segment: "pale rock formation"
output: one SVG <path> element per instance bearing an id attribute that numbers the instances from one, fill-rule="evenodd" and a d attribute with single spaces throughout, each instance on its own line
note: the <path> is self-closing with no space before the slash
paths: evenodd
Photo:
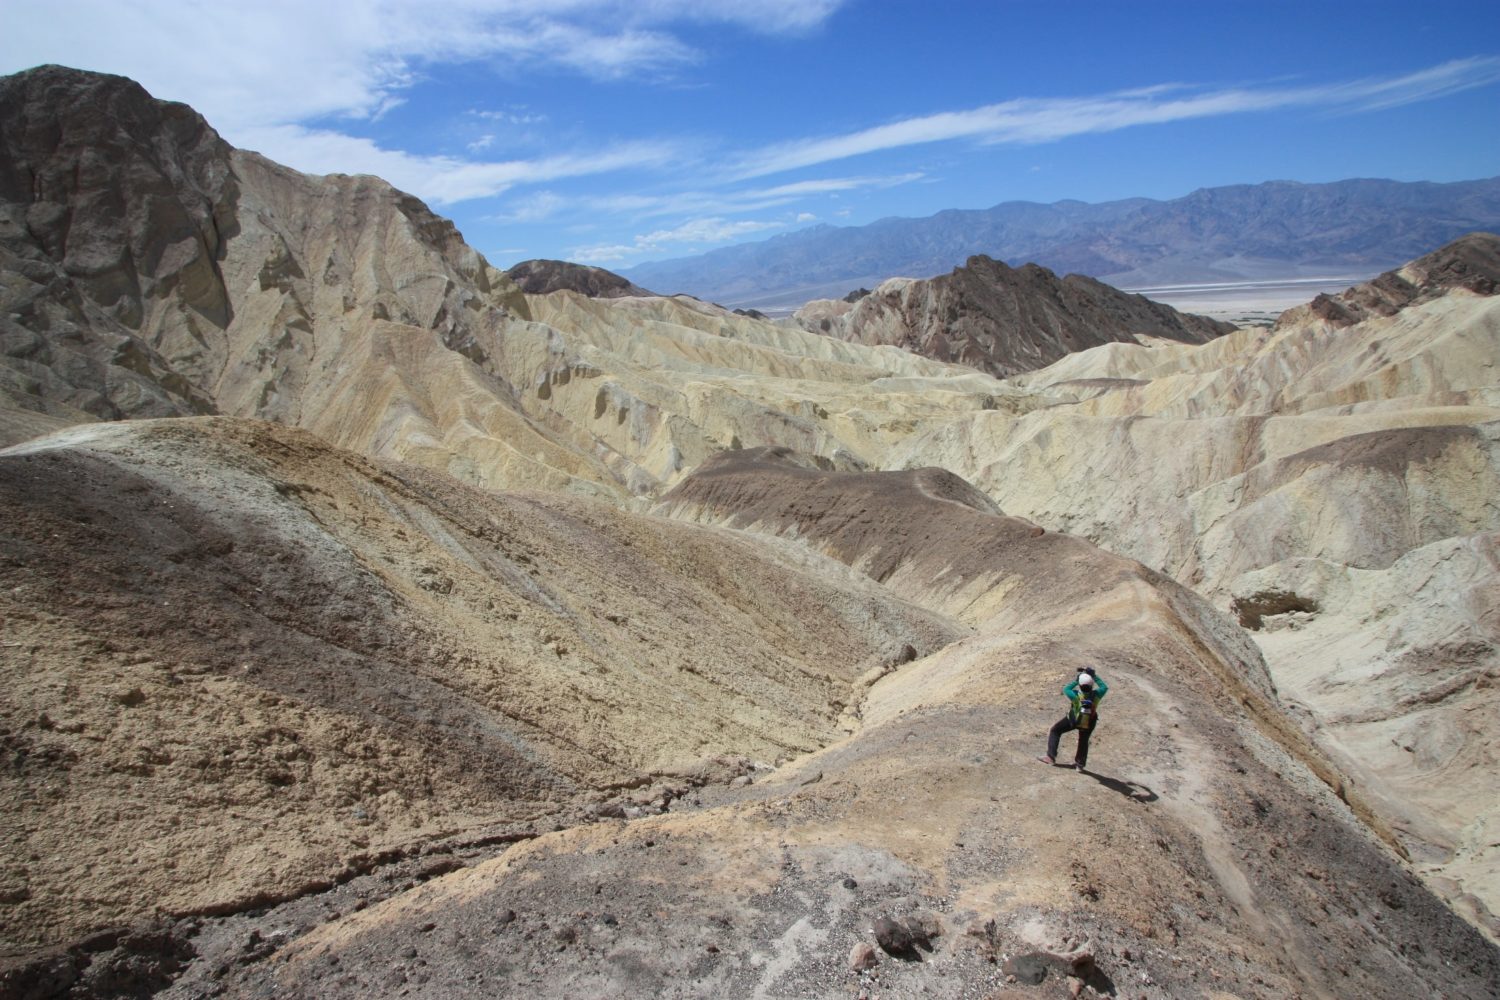
<path id="1" fill-rule="evenodd" d="M 1256 639 L 1273 666 L 1282 696 L 1306 708 L 1317 721 L 1320 741 L 1335 750 L 1363 792 L 1405 837 L 1419 865 L 1470 918 L 1496 935 L 1500 926 L 1493 912 L 1500 865 L 1491 832 L 1500 822 L 1500 807 L 1487 790 L 1500 763 L 1500 739 L 1492 722 L 1500 703 L 1500 535 L 1491 532 L 1441 540 L 1409 550 L 1385 569 L 1358 569 L 1318 559 L 1294 559 L 1242 575 L 1234 583 L 1240 607 L 1265 610 Z"/>
<path id="2" fill-rule="evenodd" d="M 1198 348 L 1112 345 L 1075 355 L 1014 382 L 1063 404 L 1024 413 L 985 412 L 926 431 L 905 444 L 904 465 L 938 463 L 970 479 L 1005 510 L 1054 530 L 1074 531 L 1170 574 L 1227 606 L 1261 596 L 1319 606 L 1308 627 L 1266 638 L 1267 660 L 1278 685 L 1310 707 L 1324 744 L 1386 805 L 1410 847 L 1453 900 L 1493 933 L 1500 890 L 1488 828 L 1494 796 L 1469 794 L 1487 782 L 1495 740 L 1483 691 L 1500 666 L 1500 653 L 1484 629 L 1460 641 L 1475 678 L 1442 688 L 1441 707 L 1390 699 L 1404 671 L 1445 670 L 1450 657 L 1418 624 L 1451 619 L 1416 554 L 1467 550 L 1500 528 L 1500 400 L 1495 372 L 1500 353 L 1500 298 L 1430 286 L 1402 310 L 1342 327 L 1295 312 L 1273 331 L 1244 330 Z M 1433 774 L 1410 754 L 1372 750 L 1365 718 L 1388 718 L 1391 729 L 1436 720 L 1451 751 L 1441 785 L 1407 796 Z M 1381 684 L 1342 685 L 1340 658 L 1321 659 L 1320 650 L 1366 650 L 1363 670 L 1400 662 Z M 1385 583 L 1368 595 L 1356 587 L 1304 594 L 1304 564 Z M 1467 589 L 1488 594 L 1495 572 L 1480 560 Z M 1379 646 L 1367 645 L 1368 621 L 1385 621 Z M 1422 270 L 1446 271 L 1439 252 Z M 1472 239 L 1457 249 L 1471 263 Z"/>

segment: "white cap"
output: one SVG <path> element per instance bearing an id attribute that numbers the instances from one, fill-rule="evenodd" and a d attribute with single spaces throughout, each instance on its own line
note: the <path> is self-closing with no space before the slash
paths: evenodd
<path id="1" fill-rule="evenodd" d="M 1077 679 L 1078 686 L 1082 688 L 1091 688 L 1095 685 L 1095 681 L 1094 677 L 1087 673 L 1080 673 Z"/>

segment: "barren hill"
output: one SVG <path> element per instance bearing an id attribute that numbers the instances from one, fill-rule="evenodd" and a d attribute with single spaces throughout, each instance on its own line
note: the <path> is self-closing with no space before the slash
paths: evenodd
<path id="1" fill-rule="evenodd" d="M 915 928 L 923 945 L 877 966 L 886 989 L 957 997 L 1020 972 L 1167 997 L 1212 987 L 1247 995 L 1402 996 L 1419 988 L 1473 996 L 1500 983 L 1500 955 L 1413 879 L 1335 795 L 1340 779 L 1275 711 L 1254 646 L 1228 621 L 1171 581 L 1078 540 L 1000 516 L 958 479 L 937 472 L 837 474 L 747 453 L 711 466 L 668 498 L 681 514 L 799 536 L 837 559 L 752 534 L 622 514 L 595 502 L 483 494 L 428 472 L 373 464 L 286 429 L 219 419 L 80 428 L 6 452 L 7 619 L 19 622 L 6 738 L 21 766 L 6 773 L 10 842 L 30 845 L 11 895 L 11 941 L 46 940 L 162 908 L 155 930 L 100 936 L 9 971 L 12 987 L 75 975 L 85 996 L 177 980 L 166 995 L 364 996 L 406 988 L 430 996 L 704 993 L 840 993 L 857 983 L 847 956 L 883 916 Z M 1096 663 L 1113 688 L 1090 775 L 1045 768 L 1032 758 L 1056 710 L 1059 677 Z M 890 594 L 845 563 L 885 576 Z M 955 572 L 933 589 L 936 564 Z"/>
<path id="2" fill-rule="evenodd" d="M 574 499 L 484 494 L 415 467 L 378 465 L 277 425 L 208 418 L 85 426 L 1 454 L 7 692 L 2 725 L 13 768 L 4 777 L 8 896 L 4 948 L 42 944 L 149 915 L 235 909 L 309 890 L 427 840 L 582 817 L 615 790 L 709 767 L 724 753 L 772 761 L 813 750 L 840 736 L 839 715 L 854 679 L 873 667 L 937 648 L 967 631 L 884 593 L 858 575 L 762 544 Z"/>
<path id="3" fill-rule="evenodd" d="M 1346 326 L 1374 316 L 1391 316 L 1410 305 L 1440 297 L 1456 287 L 1484 296 L 1494 295 L 1500 284 L 1500 238 L 1490 233 L 1471 233 L 1398 269 L 1384 273 L 1372 281 L 1355 286 L 1336 296 L 1320 295 L 1305 309 L 1292 310 L 1278 321 L 1284 326 L 1313 316 L 1339 326 Z"/>
<path id="4" fill-rule="evenodd" d="M 605 269 L 563 261 L 549 260 L 528 260 L 512 266 L 504 273 L 521 291 L 530 294 L 544 294 L 561 290 L 573 291 L 591 297 L 648 296 L 652 293 Z"/>
<path id="5" fill-rule="evenodd" d="M 1074 273 L 1061 278 L 1034 263 L 1015 269 L 985 256 L 976 256 L 950 274 L 926 280 L 893 279 L 852 302 L 810 302 L 795 315 L 805 327 L 858 343 L 894 345 L 936 360 L 961 363 L 1000 377 L 1044 367 L 1071 353 L 1113 341 L 1134 343 L 1149 337 L 1197 344 L 1232 331 L 1233 325 L 1187 314 Z"/>

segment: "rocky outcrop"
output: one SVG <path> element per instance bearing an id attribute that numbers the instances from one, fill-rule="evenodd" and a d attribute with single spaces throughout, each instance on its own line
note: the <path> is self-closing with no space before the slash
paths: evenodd
<path id="1" fill-rule="evenodd" d="M 129 79 L 44 66 L 0 80 L 0 247 L 6 280 L 0 287 L 0 420 L 10 441 L 40 423 L 217 412 L 311 427 L 330 440 L 373 454 L 432 459 L 431 442 L 448 441 L 448 455 L 436 463 L 473 479 L 481 468 L 490 479 L 559 486 L 569 482 L 606 494 L 621 489 L 612 473 L 519 412 L 501 331 L 526 313 L 522 293 L 466 244 L 452 224 L 376 177 L 306 176 L 227 145 L 190 107 L 155 100 Z"/>
<path id="2" fill-rule="evenodd" d="M 946 276 L 925 280 L 891 279 L 868 295 L 847 299 L 831 310 L 813 302 L 797 314 L 805 327 L 858 343 L 895 345 L 933 359 L 964 364 L 1000 377 L 1045 367 L 1071 353 L 1111 342 L 1137 342 L 1148 337 L 1198 344 L 1233 330 L 1230 324 L 1179 313 L 1167 306 L 1120 291 L 1076 273 L 1062 278 L 1033 263 L 1017 269 L 980 255 Z"/>
<path id="3" fill-rule="evenodd" d="M 538 259 L 521 262 L 508 269 L 505 274 L 521 291 L 530 294 L 541 295 L 561 290 L 572 291 L 593 298 L 612 298 L 628 296 L 650 296 L 654 294 L 605 269 L 565 261 Z"/>
<path id="4" fill-rule="evenodd" d="M 1500 287 L 1500 237 L 1490 233 L 1472 233 L 1395 270 L 1335 295 L 1320 294 L 1310 305 L 1291 310 L 1278 320 L 1278 326 L 1295 324 L 1313 318 L 1324 320 L 1334 327 L 1349 326 L 1372 317 L 1394 315 L 1406 307 L 1440 297 L 1455 289 L 1463 289 L 1480 296 L 1493 296 Z"/>
<path id="5" fill-rule="evenodd" d="M 156 350 L 154 331 L 176 322 L 197 328 L 229 324 L 233 310 L 218 264 L 225 239 L 235 231 L 238 190 L 229 165 L 230 148 L 188 106 L 155 101 L 131 81 L 48 66 L 0 80 L 0 337 L 0 403 L 64 419 L 106 419 L 213 412 L 212 397 Z"/>

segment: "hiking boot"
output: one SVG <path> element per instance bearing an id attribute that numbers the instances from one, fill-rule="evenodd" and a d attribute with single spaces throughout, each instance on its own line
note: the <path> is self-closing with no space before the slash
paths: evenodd
<path id="1" fill-rule="evenodd" d="M 1085 764 L 1075 761 L 1071 766 L 1077 771 L 1081 771 L 1085 770 Z"/>
<path id="2" fill-rule="evenodd" d="M 1043 755 L 1037 758 L 1040 761 L 1048 765 L 1055 765 L 1055 760 L 1050 756 Z"/>

